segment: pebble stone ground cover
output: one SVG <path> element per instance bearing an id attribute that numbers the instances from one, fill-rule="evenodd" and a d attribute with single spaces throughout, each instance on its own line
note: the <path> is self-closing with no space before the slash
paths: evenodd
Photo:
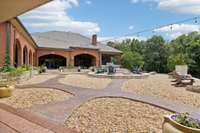
<path id="1" fill-rule="evenodd" d="M 200 108 L 200 95 L 199 93 L 191 92 L 186 90 L 186 87 L 176 87 L 171 84 L 173 84 L 172 79 L 169 78 L 168 75 L 160 74 L 156 74 L 158 75 L 153 75 L 148 78 L 144 79 L 133 79 L 126 81 L 123 85 L 122 90 L 128 92 L 135 92 L 139 94 L 146 95 L 154 96 L 162 98 L 176 102 L 182 102 L 180 103 L 191 105 Z M 199 84 L 197 81 L 195 84 Z"/>
<path id="2" fill-rule="evenodd" d="M 58 90 L 46 88 L 30 88 L 26 89 L 15 89 L 12 96 L 7 98 L 2 98 L 0 99 L 0 103 L 4 103 L 16 108 L 29 108 L 35 105 L 51 103 L 51 102 L 55 102 L 67 100 L 72 97 L 72 95 L 68 93 Z"/>
<path id="3" fill-rule="evenodd" d="M 135 102 L 131 100 L 120 98 L 99 98 L 90 101 L 84 104 L 74 111 L 70 117 L 66 120 L 65 125 L 67 127 L 74 128 L 74 127 L 83 133 L 146 133 L 150 132 L 161 133 L 162 129 L 163 115 L 170 114 L 170 112 L 150 105 L 138 102 Z"/>
<path id="4" fill-rule="evenodd" d="M 111 79 L 103 78 L 98 78 L 90 77 L 86 75 L 70 74 L 72 75 L 66 75 L 65 78 L 60 79 L 59 81 L 60 83 L 72 86 L 80 87 L 82 88 L 95 89 L 99 90 L 104 88 L 112 81 Z"/>
<path id="5" fill-rule="evenodd" d="M 84 133 L 96 133 L 103 132 L 108 133 L 113 132 L 122 133 L 126 132 L 131 133 L 139 133 L 154 132 L 158 133 L 161 132 L 162 125 L 163 119 L 163 115 L 167 114 L 171 114 L 171 112 L 146 104 L 122 98 L 99 98 L 87 102 L 82 105 L 78 108 L 74 110 L 72 114 L 66 119 L 65 126 L 68 127 L 74 127 Z M 187 104 L 191 104 L 198 107 L 200 106 L 199 98 L 200 98 L 199 94 L 187 91 L 183 88 L 178 88 L 171 85 L 171 79 L 169 79 L 167 75 L 156 74 L 158 75 L 153 75 L 145 79 L 136 79 L 126 80 L 123 85 L 122 90 L 128 92 L 135 92 L 139 94 L 155 96 L 175 101 L 178 101 Z M 15 89 L 13 97 L 0 99 L 0 102 L 8 104 L 16 108 L 29 108 L 35 105 L 42 104 L 47 104 L 52 102 L 63 101 L 67 100 L 73 96 L 68 93 L 62 91 L 49 88 L 31 88 L 27 89 Z M 89 77 L 85 75 L 69 74 L 71 75 L 65 75 L 65 78 L 58 79 L 60 83 L 72 86 L 83 88 L 95 89 L 99 90 L 105 88 L 112 81 L 111 79 L 97 78 Z M 45 74 L 43 75 L 39 75 L 30 80 L 22 84 L 32 84 L 45 82 L 49 79 L 55 78 L 59 74 Z"/>

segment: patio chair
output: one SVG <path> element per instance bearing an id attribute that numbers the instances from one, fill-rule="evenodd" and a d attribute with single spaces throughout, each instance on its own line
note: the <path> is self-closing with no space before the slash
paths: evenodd
<path id="1" fill-rule="evenodd" d="M 138 67 L 133 67 L 132 71 L 130 71 L 134 74 L 141 74 L 142 73 L 140 68 Z"/>
<path id="2" fill-rule="evenodd" d="M 179 75 L 178 73 L 174 73 L 174 75 L 173 75 L 175 79 L 175 80 L 171 82 L 176 82 L 176 83 L 172 85 L 175 85 L 177 87 L 184 87 L 188 85 L 193 85 L 194 81 L 194 80 L 191 76 L 185 75 L 187 76 L 183 75 Z"/>
<path id="3" fill-rule="evenodd" d="M 96 69 L 96 74 L 100 74 L 105 72 L 105 70 L 101 68 L 97 68 L 99 69 Z"/>
<path id="4" fill-rule="evenodd" d="M 185 87 L 189 85 L 193 85 L 194 81 L 194 79 L 190 78 L 185 78 L 187 79 L 183 79 L 177 82 L 176 82 L 175 86 L 178 87 Z"/>

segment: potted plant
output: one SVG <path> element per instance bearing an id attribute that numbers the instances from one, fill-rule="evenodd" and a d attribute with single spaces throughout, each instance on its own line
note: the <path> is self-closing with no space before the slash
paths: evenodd
<path id="1" fill-rule="evenodd" d="M 179 114 L 175 114 L 167 116 L 164 117 L 163 129 L 163 133 L 200 133 L 200 120 L 198 119 L 193 118 L 188 114 L 190 113 L 183 113 Z"/>
<path id="2" fill-rule="evenodd" d="M 0 98 L 9 97 L 11 96 L 14 89 L 14 85 L 10 85 L 6 83 L 0 83 Z"/>

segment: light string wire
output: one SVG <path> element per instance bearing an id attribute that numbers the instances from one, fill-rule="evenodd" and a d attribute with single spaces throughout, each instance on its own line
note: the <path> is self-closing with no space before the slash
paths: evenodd
<path id="1" fill-rule="evenodd" d="M 175 22 L 162 25 L 151 28 L 149 28 L 139 31 L 132 33 L 126 34 L 123 36 L 119 37 L 115 37 L 108 39 L 100 41 L 97 42 L 102 43 L 104 42 L 105 44 L 105 42 L 114 41 L 123 37 L 127 37 L 136 35 L 136 36 L 140 37 L 138 36 L 143 33 L 153 32 L 154 33 L 158 31 L 155 31 L 165 27 L 170 27 L 171 30 L 173 30 L 173 25 L 186 23 L 187 22 L 194 21 L 194 23 L 198 23 L 198 19 L 200 19 L 200 16 L 196 16 L 198 17 L 194 17 L 186 19 L 179 21 L 177 21 Z"/>

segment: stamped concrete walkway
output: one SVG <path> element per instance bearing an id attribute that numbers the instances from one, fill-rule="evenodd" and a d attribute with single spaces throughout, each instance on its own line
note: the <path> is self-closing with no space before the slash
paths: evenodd
<path id="1" fill-rule="evenodd" d="M 66 128 L 53 122 L 43 118 L 36 115 L 31 114 L 30 112 L 22 111 L 17 110 L 9 106 L 4 104 L 0 104 L 0 133 L 77 133 L 75 130 L 69 129 Z"/>
<path id="2" fill-rule="evenodd" d="M 90 89 L 71 86 L 63 84 L 58 82 L 59 79 L 65 77 L 65 75 L 59 74 L 58 76 L 43 83 L 38 84 L 26 85 L 20 85 L 17 87 L 22 88 L 30 88 L 34 87 L 43 88 L 52 88 L 65 91 L 74 94 L 74 97 L 66 101 L 59 102 L 43 105 L 34 106 L 33 108 L 27 109 L 37 114 L 59 123 L 62 124 L 73 111 L 84 103 L 95 98 L 104 97 L 121 97 L 130 99 L 136 101 L 147 103 L 173 112 L 187 112 L 191 113 L 194 117 L 200 118 L 200 109 L 189 105 L 185 105 L 177 102 L 166 100 L 157 97 L 141 95 L 134 93 L 130 93 L 121 91 L 121 87 L 123 83 L 126 80 L 118 79 L 113 79 L 111 83 L 105 88 L 101 90 Z"/>

